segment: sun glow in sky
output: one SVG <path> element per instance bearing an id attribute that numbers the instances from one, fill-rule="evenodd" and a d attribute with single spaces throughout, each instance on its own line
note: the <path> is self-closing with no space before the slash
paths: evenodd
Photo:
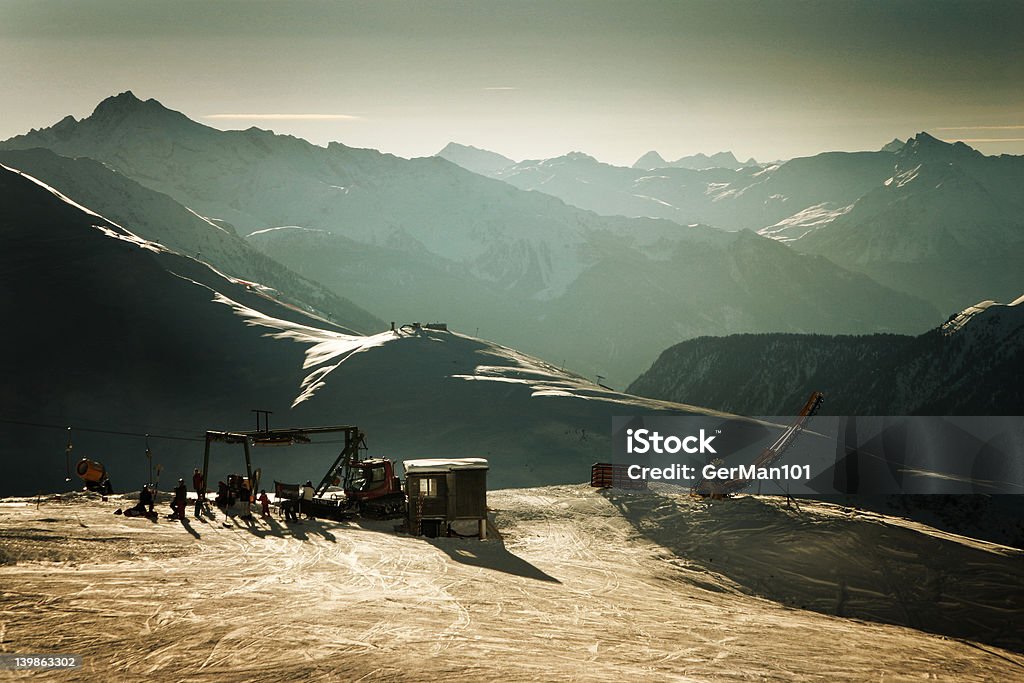
<path id="1" fill-rule="evenodd" d="M 128 89 L 217 128 L 243 128 L 256 125 L 324 144 L 333 140 L 410 157 L 434 154 L 450 140 L 490 149 L 516 159 L 552 157 L 577 149 L 612 163 L 628 164 L 652 148 L 669 158 L 731 149 L 739 158 L 780 159 L 834 149 L 875 149 L 892 139 L 930 130 L 939 138 L 969 141 L 985 153 L 1024 153 L 1024 3 L 915 0 L 899 2 L 606 1 L 474 2 L 173 2 L 0 0 L 0 92 L 5 93 L 0 139 L 54 123 L 68 113 L 83 118 L 103 98 Z"/>

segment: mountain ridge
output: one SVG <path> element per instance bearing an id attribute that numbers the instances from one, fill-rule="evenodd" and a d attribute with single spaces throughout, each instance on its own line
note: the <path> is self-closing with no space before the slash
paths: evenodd
<path id="1" fill-rule="evenodd" d="M 151 190 L 87 157 L 72 159 L 61 157 L 44 148 L 26 150 L 0 151 L 0 163 L 25 172 L 120 224 L 131 225 L 138 235 L 205 262 L 232 276 L 250 281 L 254 287 L 269 287 L 282 299 L 312 314 L 329 319 L 335 324 L 361 333 L 382 330 L 386 323 L 353 303 L 298 275 L 265 255 L 235 233 L 231 224 L 217 224 L 181 205 L 165 194 Z"/>
<path id="2" fill-rule="evenodd" d="M 490 176 L 516 163 L 514 160 L 494 152 L 468 145 L 464 145 L 454 142 L 450 142 L 435 155 L 448 160 L 466 169 L 484 176 Z"/>
<path id="3" fill-rule="evenodd" d="M 644 154 L 633 164 L 631 168 L 646 170 L 654 170 L 664 168 L 686 168 L 694 170 L 701 170 L 715 168 L 725 168 L 733 170 L 753 166 L 759 166 L 758 162 L 752 158 L 744 162 L 740 162 L 731 151 L 722 151 L 708 155 L 701 153 L 682 157 L 671 162 L 667 161 L 657 152 L 652 150 Z"/>
<path id="4" fill-rule="evenodd" d="M 1006 379 L 1024 374 L 1024 296 L 1010 303 L 1002 305 L 987 301 L 964 310 L 944 324 L 920 336 L 892 335 L 834 336 L 820 335 L 738 335 L 690 340 L 666 349 L 652 367 L 629 386 L 627 392 L 664 400 L 693 401 L 717 409 L 749 415 L 790 415 L 813 390 L 826 393 L 823 415 L 1016 415 L 1024 411 L 1024 389 Z"/>
<path id="5" fill-rule="evenodd" d="M 790 244 L 801 252 L 822 255 L 843 266 L 864 273 L 892 288 L 924 297 L 941 310 L 956 310 L 966 300 L 989 298 L 1013 299 L 1021 288 L 1018 273 L 1024 271 L 1024 201 L 1018 189 L 1024 184 L 1024 157 L 988 157 L 961 142 L 945 143 L 922 131 L 895 153 L 896 163 L 887 179 L 852 203 L 845 211 L 836 213 Z"/>
<path id="6" fill-rule="evenodd" d="M 770 240 L 740 236 L 698 224 L 684 226 L 669 220 L 604 216 L 570 206 L 557 197 L 516 188 L 500 179 L 484 178 L 437 156 L 410 160 L 333 143 L 325 148 L 257 129 L 222 131 L 186 122 L 167 131 L 149 121 L 151 113 L 162 118 L 162 106 L 144 105 L 145 115 L 112 126 L 89 120 L 5 141 L 0 148 L 47 147 L 59 154 L 94 158 L 149 188 L 165 194 L 217 224 L 230 223 L 269 255 L 309 279 L 328 283 L 336 294 L 355 300 L 386 319 L 421 318 L 416 306 L 465 329 L 484 328 L 488 335 L 540 356 L 562 360 L 586 375 L 600 374 L 621 385 L 647 367 L 658 351 L 681 337 L 761 330 L 882 331 L 918 331 L 941 315 L 920 302 L 816 259 L 793 258 Z M 758 182 L 757 170 L 701 172 L 675 169 L 678 174 L 736 174 Z M 324 232 L 260 233 L 268 228 L 292 225 Z M 851 316 L 826 301 L 825 291 L 848 302 Z M 135 111 L 141 106 L 127 97 L 105 106 Z M 597 165 L 584 154 L 567 155 L 566 164 Z M 644 271 L 663 273 L 664 281 L 641 285 Z M 721 264 L 713 279 L 695 275 L 711 263 Z M 703 254 L 703 266 L 686 255 L 688 251 Z M 454 285 L 430 288 L 441 277 Z M 598 167 L 614 174 L 636 170 Z M 677 311 L 667 321 L 659 309 Z M 775 271 L 789 271 L 789 279 L 776 277 Z M 404 253 L 412 272 L 396 257 Z M 845 187 L 842 175 L 832 185 Z M 773 282 L 773 292 L 758 282 Z"/>

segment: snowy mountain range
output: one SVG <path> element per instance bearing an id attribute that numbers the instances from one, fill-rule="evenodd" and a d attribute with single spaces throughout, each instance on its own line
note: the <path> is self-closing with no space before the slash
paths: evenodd
<path id="1" fill-rule="evenodd" d="M 657 152 L 652 150 L 644 154 L 633 164 L 632 168 L 648 170 L 667 168 L 684 168 L 698 170 L 716 168 L 724 168 L 736 170 L 745 167 L 754 167 L 759 165 L 757 161 L 751 158 L 744 162 L 739 162 L 731 151 L 725 151 L 707 155 L 700 153 L 690 156 L 683 157 L 671 162 L 667 161 Z"/>
<path id="2" fill-rule="evenodd" d="M 653 170 L 621 167 L 603 163 L 583 153 L 576 152 L 553 159 L 523 161 L 490 174 L 521 189 L 538 191 L 557 197 L 570 204 L 604 215 L 666 218 L 681 224 L 703 223 L 724 230 L 748 229 L 762 232 L 773 238 L 788 237 L 766 229 L 791 220 L 807 211 L 818 211 L 823 207 L 846 207 L 891 176 L 896 159 L 892 152 L 830 152 L 763 167 L 690 169 L 686 168 L 661 168 Z"/>
<path id="3" fill-rule="evenodd" d="M 91 116 L 79 121 L 69 117 L 52 126 L 0 143 L 7 150 L 43 147 L 66 157 L 88 157 L 151 190 L 161 192 L 215 226 L 244 235 L 269 257 L 385 320 L 443 320 L 590 375 L 603 374 L 614 386 L 636 376 L 664 348 L 687 337 L 748 331 L 919 332 L 941 318 L 931 306 L 820 259 L 802 256 L 773 240 L 672 221 L 595 215 L 540 192 L 521 191 L 507 182 L 481 177 L 441 158 L 405 159 L 333 143 L 326 148 L 258 129 L 225 132 L 203 126 L 153 100 L 141 101 L 129 92 L 102 101 Z M 774 170 L 769 183 L 757 169 L 702 171 L 670 169 L 665 173 L 743 175 L 752 184 L 746 201 L 766 212 L 759 195 L 799 183 L 791 171 Z M 848 177 L 864 174 L 859 156 L 839 156 L 834 177 L 808 170 L 816 188 L 832 188 L 837 202 L 858 196 Z M 805 190 L 816 201 L 823 192 Z"/>
<path id="4" fill-rule="evenodd" d="M 962 143 L 948 144 L 921 132 L 895 154 L 895 166 L 884 181 L 792 243 L 801 252 L 822 255 L 843 266 L 864 273 L 883 284 L 924 298 L 945 312 L 959 310 L 967 302 L 991 298 L 1010 301 L 1022 291 L 1024 265 L 1024 157 L 1009 156 L 988 157 Z"/>
<path id="5" fill-rule="evenodd" d="M 523 161 L 489 174 L 523 189 L 544 192 L 576 206 L 607 215 L 662 217 L 684 225 L 697 222 L 728 230 L 749 229 L 787 244 L 800 252 L 822 255 L 842 267 L 868 275 L 888 287 L 926 300 L 945 314 L 983 297 L 1013 298 L 1024 285 L 1018 274 L 1024 271 L 1024 156 L 986 156 L 962 143 L 945 143 L 923 132 L 905 141 L 895 139 L 876 152 L 830 152 L 762 167 L 692 170 L 639 162 L 632 168 L 610 166 L 581 153 L 540 161 Z"/>

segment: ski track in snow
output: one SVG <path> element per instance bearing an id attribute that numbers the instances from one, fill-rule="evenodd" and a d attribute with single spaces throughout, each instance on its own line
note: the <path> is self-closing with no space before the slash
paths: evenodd
<path id="1" fill-rule="evenodd" d="M 702 567 L 698 557 L 677 554 L 645 537 L 617 505 L 654 505 L 644 522 L 684 534 L 727 521 L 736 535 L 743 525 L 777 527 L 778 517 L 752 519 L 740 500 L 709 505 L 686 497 L 614 500 L 583 485 L 489 492 L 503 540 L 415 539 L 392 532 L 393 522 L 338 523 L 317 520 L 284 527 L 275 517 L 226 528 L 218 522 L 156 522 L 111 515 L 129 501 L 74 494 L 60 502 L 10 499 L 0 502 L 0 549 L 18 562 L 0 566 L 0 652 L 82 654 L 85 666 L 78 671 L 25 673 L 23 677 L 62 680 L 294 681 L 298 680 L 521 681 L 554 680 L 802 681 L 1019 680 L 1023 672 L 1021 655 L 899 627 L 793 609 L 743 592 L 730 578 Z M 835 536 L 878 522 L 805 502 L 801 524 L 840 523 Z M 994 564 L 1008 551 L 978 542 L 977 553 L 990 553 Z M 710 543 L 700 551 L 727 565 L 728 555 Z M 44 561 L 51 552 L 65 553 L 58 561 Z M 886 566 L 898 568 L 900 558 L 888 557 Z"/>

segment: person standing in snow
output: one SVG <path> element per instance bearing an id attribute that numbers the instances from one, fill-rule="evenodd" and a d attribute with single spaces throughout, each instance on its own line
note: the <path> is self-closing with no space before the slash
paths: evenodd
<path id="1" fill-rule="evenodd" d="M 247 520 L 252 520 L 251 505 L 255 498 L 250 488 L 249 489 L 250 484 L 248 479 L 244 479 L 239 493 L 239 501 L 241 509 L 241 518 Z"/>
<path id="2" fill-rule="evenodd" d="M 215 497 L 215 504 L 219 507 L 224 508 L 229 506 L 229 490 L 227 484 L 223 481 L 218 481 L 218 492 Z"/>
<path id="3" fill-rule="evenodd" d="M 187 498 L 187 488 L 183 479 L 179 479 L 178 485 L 174 488 L 174 497 L 172 503 L 173 514 L 170 518 L 184 521 L 185 517 L 185 510 Z"/>
<path id="4" fill-rule="evenodd" d="M 260 495 L 258 499 L 262 507 L 261 511 L 261 515 L 265 517 L 269 516 L 270 512 L 270 501 L 265 490 L 261 490 Z"/>
<path id="5" fill-rule="evenodd" d="M 315 494 L 315 490 L 310 480 L 307 480 L 302 489 L 300 511 L 305 513 L 307 518 L 308 519 L 312 518 L 311 511 L 311 503 Z"/>
<path id="6" fill-rule="evenodd" d="M 205 480 L 203 475 L 198 468 L 195 468 L 192 480 L 193 482 L 193 487 L 197 495 L 194 511 L 194 515 L 196 519 L 200 518 L 203 505 L 205 502 L 205 491 L 206 493 Z"/>
<path id="7" fill-rule="evenodd" d="M 140 492 L 139 502 L 138 506 L 140 514 L 152 517 L 154 516 L 154 498 L 153 491 L 150 487 L 151 485 L 147 483 Z"/>
<path id="8" fill-rule="evenodd" d="M 289 522 L 293 522 L 301 524 L 296 513 L 296 508 L 298 504 L 298 500 L 284 500 L 279 503 L 281 511 L 284 513 L 286 523 Z"/>

